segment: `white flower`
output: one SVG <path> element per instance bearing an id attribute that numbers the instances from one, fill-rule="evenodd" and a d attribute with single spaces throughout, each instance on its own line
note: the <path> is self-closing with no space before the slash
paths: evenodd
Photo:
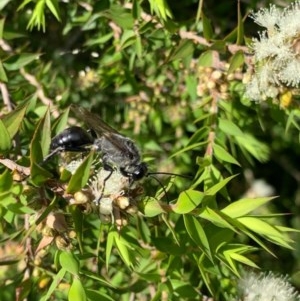
<path id="1" fill-rule="evenodd" d="M 271 272 L 267 274 L 261 273 L 257 274 L 253 272 L 247 272 L 242 278 L 239 282 L 239 288 L 241 292 L 242 298 L 240 298 L 244 301 L 293 301 L 298 299 L 299 297 L 294 287 L 287 281 L 287 277 L 281 276 L 276 276 Z"/>
<path id="2" fill-rule="evenodd" d="M 281 10 L 272 5 L 268 9 L 264 8 L 255 13 L 252 13 L 251 16 L 255 22 L 268 29 L 259 33 L 259 39 L 254 39 L 251 48 L 253 52 L 255 65 L 254 72 L 252 78 L 246 87 L 246 96 L 253 100 L 264 100 L 267 98 L 278 98 L 281 91 L 286 91 L 286 88 L 299 88 L 300 82 L 300 21 L 300 1 L 296 1 L 285 9 Z"/>
<path id="3" fill-rule="evenodd" d="M 128 177 L 124 177 L 120 172 L 116 171 L 111 172 L 104 169 L 105 168 L 100 168 L 98 172 L 89 180 L 89 186 L 95 198 L 94 202 L 98 204 L 101 198 L 109 198 L 113 200 L 118 197 L 123 195 L 125 190 L 129 190 L 133 186 L 128 182 L 130 182 Z"/>
<path id="4" fill-rule="evenodd" d="M 261 26 L 267 28 L 269 32 L 270 31 L 276 30 L 276 26 L 282 16 L 281 11 L 274 5 L 270 5 L 270 9 L 263 8 L 258 11 L 259 12 L 254 13 L 252 12 L 250 16 L 251 17 L 253 18 L 255 22 Z"/>
<path id="5" fill-rule="evenodd" d="M 285 68 L 281 70 L 279 74 L 279 78 L 281 78 L 282 82 L 286 83 L 289 86 L 298 86 L 300 83 L 300 62 L 299 60 L 295 60 L 288 63 L 287 64 Z"/>

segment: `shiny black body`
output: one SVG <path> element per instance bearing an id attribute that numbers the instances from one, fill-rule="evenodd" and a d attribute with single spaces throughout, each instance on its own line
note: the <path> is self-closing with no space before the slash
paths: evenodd
<path id="1" fill-rule="evenodd" d="M 44 163 L 48 160 L 53 156 L 58 153 L 66 151 L 75 152 L 84 152 L 88 150 L 87 147 L 93 143 L 95 138 L 94 134 L 86 131 L 80 127 L 76 126 L 71 127 L 66 129 L 54 137 L 51 142 L 50 147 L 50 153 L 45 157 L 43 161 Z"/>
<path id="2" fill-rule="evenodd" d="M 81 107 L 72 105 L 71 109 L 78 119 L 84 121 L 89 128 L 91 128 L 91 132 L 86 131 L 80 127 L 74 126 L 66 129 L 52 139 L 50 147 L 50 153 L 44 158 L 44 162 L 54 155 L 58 153 L 66 151 L 75 152 L 85 152 L 93 146 L 96 151 L 99 152 L 102 159 L 103 167 L 107 170 L 113 172 L 113 170 L 119 170 L 124 176 L 136 181 L 147 175 L 148 171 L 147 165 L 145 162 L 141 162 L 141 158 L 138 149 L 132 140 L 122 135 L 103 121 L 96 115 Z"/>
<path id="3" fill-rule="evenodd" d="M 59 148 L 64 151 L 86 151 L 85 147 L 86 145 L 90 145 L 94 142 L 94 138 L 86 131 L 80 127 L 76 126 L 75 126 L 68 128 L 53 138 L 51 142 L 50 148 L 52 151 L 58 148 Z"/>
<path id="4" fill-rule="evenodd" d="M 138 180 L 147 175 L 148 169 L 145 162 L 141 162 L 141 158 L 138 149 L 132 140 L 122 135 L 103 121 L 96 115 L 81 107 L 71 106 L 71 109 L 78 118 L 86 123 L 88 127 L 92 129 L 97 136 L 94 140 L 93 144 L 97 151 L 101 153 L 104 168 L 112 171 L 117 169 L 125 176 L 130 178 L 134 181 Z"/>

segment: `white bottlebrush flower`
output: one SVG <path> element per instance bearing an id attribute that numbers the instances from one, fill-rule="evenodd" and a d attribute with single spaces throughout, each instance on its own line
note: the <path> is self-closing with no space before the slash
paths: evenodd
<path id="1" fill-rule="evenodd" d="M 88 186 L 93 196 L 91 201 L 97 206 L 100 219 L 102 223 L 115 223 L 119 227 L 123 226 L 127 223 L 126 214 L 136 213 L 137 203 L 138 197 L 142 192 L 140 184 L 136 182 L 132 183 L 130 178 L 126 177 L 116 170 L 112 171 L 107 171 L 102 167 L 95 172 L 95 174 L 88 180 Z"/>
<path id="2" fill-rule="evenodd" d="M 284 9 L 280 9 L 273 5 L 268 8 L 260 9 L 258 12 L 250 14 L 254 21 L 261 26 L 267 29 L 259 33 L 260 39 L 254 39 L 251 48 L 253 53 L 255 66 L 252 78 L 246 87 L 246 96 L 254 100 L 260 101 L 268 98 L 277 99 L 280 94 L 288 89 L 298 89 L 300 84 L 300 43 L 299 39 L 300 35 L 300 1 L 297 1 Z"/>
<path id="3" fill-rule="evenodd" d="M 133 186 L 129 182 L 129 178 L 123 176 L 120 172 L 116 171 L 113 172 L 105 170 L 106 169 L 102 168 L 89 180 L 89 186 L 95 198 L 94 202 L 98 203 L 101 198 L 106 198 L 114 199 L 118 197 L 123 195 L 125 190 L 126 191 Z"/>
<path id="4" fill-rule="evenodd" d="M 292 301 L 299 300 L 299 296 L 295 289 L 288 281 L 286 276 L 277 276 L 270 272 L 269 274 L 261 273 L 257 274 L 253 272 L 246 272 L 240 280 L 238 284 L 241 294 L 241 300 L 246 301 Z"/>
<path id="5" fill-rule="evenodd" d="M 268 9 L 263 8 L 258 11 L 258 12 L 250 14 L 250 17 L 254 19 L 256 23 L 263 27 L 267 28 L 268 31 L 272 31 L 276 30 L 276 27 L 281 17 L 281 11 L 274 5 L 270 5 L 270 8 Z"/>
<path id="6" fill-rule="evenodd" d="M 296 60 L 288 63 L 284 69 L 280 71 L 279 78 L 281 78 L 283 82 L 284 82 L 288 85 L 286 86 L 293 86 L 291 87 L 299 86 L 300 82 L 300 61 Z"/>
<path id="7" fill-rule="evenodd" d="M 296 1 L 289 6 L 284 9 L 282 16 L 278 21 L 278 26 L 281 32 L 287 36 L 288 37 L 293 37 L 299 33 L 300 27 L 299 21 L 300 15 L 300 1 Z"/>

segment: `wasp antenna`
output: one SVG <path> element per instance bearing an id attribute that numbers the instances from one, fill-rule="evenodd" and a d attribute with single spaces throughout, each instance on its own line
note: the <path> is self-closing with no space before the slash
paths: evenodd
<path id="1" fill-rule="evenodd" d="M 160 174 L 164 175 L 177 176 L 183 178 L 191 179 L 194 177 L 191 175 L 185 175 L 173 173 L 165 172 L 150 172 L 146 175 L 148 176 L 155 175 L 160 175 Z"/>
<path id="2" fill-rule="evenodd" d="M 149 173 L 151 174 L 148 174 L 148 176 L 154 179 L 158 182 L 162 189 L 166 197 L 168 203 L 170 202 L 167 192 L 164 186 L 160 180 L 154 176 L 153 177 L 153 173 Z"/>

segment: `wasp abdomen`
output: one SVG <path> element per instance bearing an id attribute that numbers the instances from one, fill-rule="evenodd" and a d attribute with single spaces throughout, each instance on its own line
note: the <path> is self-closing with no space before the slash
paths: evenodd
<path id="1" fill-rule="evenodd" d="M 53 138 L 50 146 L 51 150 L 56 150 L 54 149 L 60 148 L 64 150 L 65 151 L 82 151 L 82 150 L 84 146 L 93 144 L 94 140 L 94 138 L 86 131 L 80 127 L 76 126 L 75 126 L 68 128 Z"/>

